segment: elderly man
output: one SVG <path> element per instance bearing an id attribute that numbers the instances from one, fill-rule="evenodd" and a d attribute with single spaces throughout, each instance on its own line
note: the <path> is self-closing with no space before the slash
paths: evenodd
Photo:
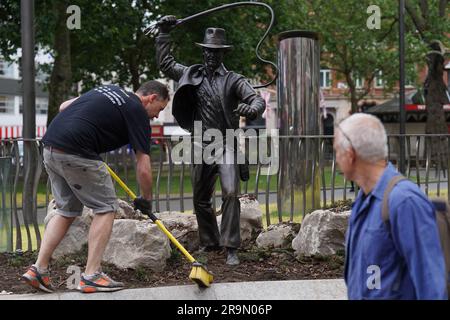
<path id="1" fill-rule="evenodd" d="M 346 241 L 346 265 L 344 277 L 348 288 L 348 299 L 447 299 L 445 265 L 437 228 L 434 207 L 416 185 L 408 180 L 403 180 L 397 183 L 388 197 L 389 224 L 382 219 L 382 205 L 384 192 L 393 177 L 400 174 L 387 161 L 387 136 L 382 123 L 375 117 L 365 114 L 354 114 L 343 121 L 336 127 L 334 145 L 337 164 L 347 179 L 355 181 L 361 188 L 352 209 Z"/>
<path id="2" fill-rule="evenodd" d="M 175 16 L 165 16 L 159 22 L 159 34 L 156 40 L 156 47 L 157 59 L 160 70 L 167 76 L 180 83 L 174 96 L 173 103 L 173 114 L 179 125 L 188 131 L 193 132 L 195 123 L 201 123 L 202 137 L 209 130 L 220 131 L 225 138 L 227 129 L 237 129 L 239 125 L 239 115 L 253 120 L 265 110 L 265 102 L 254 90 L 244 77 L 226 69 L 223 64 L 224 54 L 232 46 L 226 43 L 225 30 L 220 28 L 210 28 L 206 30 L 203 43 L 195 43 L 202 49 L 204 64 L 198 64 L 188 67 L 177 63 L 170 53 L 170 40 L 169 33 L 176 21 Z M 238 198 L 239 190 L 239 177 L 244 180 L 248 178 L 248 170 L 230 160 L 236 157 L 237 148 L 230 148 L 227 140 L 227 148 L 223 148 L 222 161 L 216 161 L 212 163 L 194 163 L 192 171 L 194 206 L 199 228 L 200 245 L 207 251 L 220 250 L 222 246 L 227 248 L 227 265 L 239 265 L 237 253 L 240 243 L 240 203 Z M 211 200 L 216 182 L 218 175 L 221 181 L 223 202 L 221 210 L 222 214 L 221 229 L 219 234 L 215 212 L 213 212 Z M 209 142 L 204 142 L 194 152 L 200 152 L 208 146 Z"/>

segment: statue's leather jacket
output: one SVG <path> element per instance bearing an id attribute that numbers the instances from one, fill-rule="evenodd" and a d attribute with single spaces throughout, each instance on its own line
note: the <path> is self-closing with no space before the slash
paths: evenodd
<path id="1" fill-rule="evenodd" d="M 205 77 L 204 73 L 205 65 L 197 64 L 188 67 L 176 62 L 174 57 L 171 54 L 171 44 L 169 34 L 161 33 L 156 39 L 156 59 L 159 69 L 168 77 L 178 82 L 179 86 L 173 98 L 172 113 L 178 123 L 182 128 L 192 132 L 196 115 L 196 106 L 195 87 L 200 85 Z M 222 66 L 225 73 L 223 81 L 220 81 L 217 94 L 219 94 L 227 123 L 227 128 L 234 129 L 239 128 L 239 116 L 233 112 L 241 102 L 254 107 L 257 111 L 258 115 L 263 113 L 265 109 L 265 103 L 264 99 L 260 97 L 249 83 L 242 75 L 227 70 Z"/>

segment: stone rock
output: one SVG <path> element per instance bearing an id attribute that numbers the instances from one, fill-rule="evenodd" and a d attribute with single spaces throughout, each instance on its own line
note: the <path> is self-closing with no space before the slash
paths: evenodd
<path id="1" fill-rule="evenodd" d="M 112 263 L 121 268 L 134 268 L 141 265 L 157 270 L 161 269 L 165 266 L 166 260 L 170 255 L 170 241 L 156 225 L 152 223 L 143 215 L 139 211 L 135 211 L 127 202 L 119 200 L 119 209 L 115 216 L 113 231 L 104 256 L 104 260 Z M 197 250 L 199 246 L 198 227 L 195 215 L 175 212 L 164 212 L 156 214 L 163 224 L 182 245 L 190 252 Z M 61 243 L 53 254 L 53 259 L 69 254 L 74 253 L 82 249 L 83 245 L 87 244 L 90 225 L 94 216 L 91 209 L 84 208 L 82 216 L 75 219 Z M 258 201 L 245 196 L 240 199 L 241 205 L 241 238 L 243 246 L 256 238 L 262 230 L 262 215 Z M 53 199 L 49 205 L 45 222 L 46 226 L 50 220 L 56 213 L 55 203 Z M 217 221 L 220 230 L 221 216 L 217 216 Z"/>
<path id="2" fill-rule="evenodd" d="M 53 260 L 63 256 L 80 251 L 85 244 L 87 244 L 88 238 L 89 228 L 92 221 L 92 210 L 85 208 L 83 210 L 82 216 L 76 218 L 70 227 L 68 231 L 63 239 L 54 252 L 52 256 Z M 47 214 L 44 220 L 45 228 L 49 222 L 56 214 L 56 209 L 55 202 L 53 199 L 49 204 Z"/>
<path id="3" fill-rule="evenodd" d="M 257 247 L 271 249 L 271 248 L 292 249 L 292 242 L 298 233 L 300 228 L 300 224 L 296 223 L 279 223 L 281 224 L 271 225 L 265 230 L 260 233 L 256 240 Z"/>
<path id="4" fill-rule="evenodd" d="M 195 214 L 190 214 L 175 212 L 163 212 L 154 214 L 160 219 L 162 223 L 170 232 L 183 246 L 187 251 L 191 252 L 197 250 L 199 247 L 198 226 Z"/>
<path id="5" fill-rule="evenodd" d="M 44 219 L 44 223 L 45 227 L 46 227 L 51 218 L 56 215 L 56 206 L 55 201 L 53 198 L 49 203 L 47 209 L 47 213 L 45 218 Z"/>
<path id="6" fill-rule="evenodd" d="M 298 256 L 303 255 L 309 256 L 314 255 L 320 255 L 324 256 L 336 254 L 337 252 L 345 249 L 345 235 L 347 228 L 350 215 L 350 211 L 335 213 L 328 210 L 317 210 L 305 216 L 298 234 L 292 242 L 292 246 Z"/>
<path id="7" fill-rule="evenodd" d="M 115 219 L 129 219 L 142 220 L 146 220 L 147 216 L 143 215 L 139 210 L 134 210 L 134 208 L 127 202 L 123 200 L 119 199 L 118 198 L 119 208 L 115 214 Z"/>
<path id="8" fill-rule="evenodd" d="M 241 240 L 243 244 L 245 244 L 254 241 L 263 230 L 262 216 L 262 212 L 260 208 L 259 202 L 254 198 L 247 196 L 243 196 L 240 198 L 241 208 L 241 214 L 240 218 L 241 230 Z"/>
<path id="9" fill-rule="evenodd" d="M 244 195 L 239 199 L 241 204 L 240 225 L 241 246 L 244 247 L 254 241 L 263 229 L 262 218 L 262 213 L 260 208 L 259 203 L 256 199 L 246 195 Z M 217 218 L 217 222 L 220 230 L 220 226 L 222 217 L 220 214 Z"/>
<path id="10" fill-rule="evenodd" d="M 198 226 L 195 214 L 189 214 L 174 212 L 164 212 L 162 213 L 157 213 L 156 215 L 164 225 L 183 246 L 190 252 L 197 250 L 199 247 Z M 241 229 L 241 239 L 243 246 L 255 240 L 263 228 L 262 221 L 262 213 L 260 209 L 258 201 L 245 196 L 240 199 L 241 207 L 240 225 Z M 221 214 L 217 218 L 218 227 L 220 231 L 221 218 Z"/>
<path id="11" fill-rule="evenodd" d="M 159 229 L 157 225 L 148 220 L 142 221 L 127 219 L 120 219 L 114 221 L 112 234 L 107 246 L 102 260 L 111 263 L 120 268 L 129 268 L 134 269 L 140 266 L 144 266 L 156 271 L 162 271 L 166 264 L 166 260 L 170 257 L 171 250 L 167 236 Z"/>
<path id="12" fill-rule="evenodd" d="M 156 225 L 147 220 L 143 221 L 126 219 L 115 219 L 111 236 L 103 260 L 114 264 L 120 268 L 134 268 L 140 265 L 151 268 L 157 271 L 161 270 L 166 264 L 166 260 L 170 255 L 170 247 L 168 243 L 168 239 L 159 229 Z M 93 218 L 92 210 L 85 207 L 81 216 L 76 218 L 63 239 L 52 255 L 54 259 L 80 251 L 83 246 L 87 244 L 88 240 L 89 229 Z M 56 214 L 56 209 L 54 199 L 49 204 L 47 216 L 44 220 L 45 226 Z M 121 218 L 132 214 L 130 210 L 128 213 L 120 213 Z M 128 207 L 122 205 L 122 210 Z"/>

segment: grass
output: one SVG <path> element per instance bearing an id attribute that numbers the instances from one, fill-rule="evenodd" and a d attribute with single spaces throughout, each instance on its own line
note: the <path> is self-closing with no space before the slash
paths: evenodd
<path id="1" fill-rule="evenodd" d="M 181 167 L 176 166 L 173 171 L 171 178 L 169 183 L 169 173 L 167 167 L 163 170 L 160 177 L 159 186 L 160 194 L 180 195 L 179 194 L 182 187 L 185 194 L 192 194 L 192 186 L 189 167 L 185 167 L 183 184 L 181 184 Z M 133 190 L 137 190 L 137 183 L 134 168 L 128 168 L 126 176 L 124 170 L 115 170 L 121 179 Z M 37 193 L 38 195 L 38 205 L 45 205 L 46 189 L 46 181 L 39 181 Z M 257 185 L 256 182 L 257 168 L 253 166 L 250 171 L 250 178 L 248 182 L 247 188 L 250 194 L 255 191 Z M 258 189 L 261 191 L 266 190 L 267 186 L 267 180 L 268 176 L 259 174 Z M 273 174 L 270 178 L 269 191 L 277 191 L 277 176 Z M 327 167 L 325 169 L 325 178 L 327 187 L 331 187 L 331 183 L 332 177 L 331 172 L 331 168 Z M 23 182 L 18 184 L 17 189 L 17 203 L 21 205 L 23 192 Z M 343 176 L 336 172 L 336 176 L 335 187 L 344 187 Z M 158 187 L 157 174 L 158 169 L 154 164 L 153 169 L 153 177 L 154 189 Z M 120 197 L 126 197 L 125 192 L 121 188 L 117 188 L 117 195 Z M 217 191 L 220 192 L 221 190 L 220 184 L 218 179 L 217 184 Z M 244 191 L 245 183 L 241 181 L 241 189 Z"/>
<path id="2" fill-rule="evenodd" d="M 30 254 L 25 257 L 23 255 L 19 254 L 11 254 L 7 260 L 7 264 L 8 266 L 17 268 L 20 267 L 24 267 L 28 265 L 30 258 L 33 260 L 37 259 L 37 255 L 38 255 L 37 251 L 31 251 Z"/>
<path id="3" fill-rule="evenodd" d="M 442 189 L 441 188 L 440 193 L 438 197 L 437 191 L 429 191 L 428 196 L 430 198 L 443 198 L 447 199 L 448 195 L 448 190 L 446 189 Z"/>
<path id="4" fill-rule="evenodd" d="M 45 192 L 43 193 L 39 193 L 38 191 L 37 198 L 37 206 L 40 207 L 45 207 L 46 203 L 46 196 Z M 22 209 L 22 204 L 23 194 L 21 193 L 17 193 L 17 204 L 18 208 Z M 50 195 L 49 196 L 50 198 Z"/>
<path id="5" fill-rule="evenodd" d="M 159 181 L 157 179 L 157 173 L 154 168 L 153 177 L 153 190 L 159 190 L 159 195 L 163 195 L 170 194 L 168 195 L 178 196 L 182 188 L 183 194 L 192 194 L 192 185 L 189 168 L 185 168 L 183 183 L 181 180 L 181 169 L 178 168 L 172 172 L 171 178 L 169 181 L 169 173 L 166 169 L 161 175 Z M 133 190 L 137 190 L 137 183 L 134 171 L 128 171 L 128 179 L 126 179 L 124 171 L 116 172 L 129 188 Z M 253 168 L 250 173 L 250 178 L 247 187 L 248 192 L 251 193 L 256 189 L 256 168 Z M 260 190 L 266 190 L 267 186 L 267 176 L 259 175 L 258 188 Z M 277 181 L 275 175 L 270 178 L 270 191 L 277 191 Z M 116 188 L 116 192 L 119 197 L 126 197 L 126 193 L 120 188 Z M 216 185 L 216 192 L 221 193 L 221 188 L 220 183 L 218 178 Z M 243 192 L 246 184 L 241 181 L 241 188 Z"/>
<path id="6" fill-rule="evenodd" d="M 169 183 L 169 174 L 167 165 L 162 172 L 158 183 L 157 178 L 157 172 L 158 168 L 154 163 L 153 168 L 153 191 L 159 190 L 160 197 L 163 198 L 168 194 L 172 197 L 178 197 L 182 189 L 184 195 L 192 195 L 192 187 L 189 166 L 185 167 L 183 184 L 181 181 L 181 166 L 174 166 L 171 178 Z M 254 193 L 258 185 L 258 192 L 264 192 L 267 187 L 267 176 L 263 175 L 259 176 L 258 184 L 256 184 L 256 167 L 251 165 L 250 178 L 247 184 L 247 193 Z M 116 172 L 132 191 L 137 192 L 138 188 L 134 168 L 129 168 L 126 176 L 124 170 L 116 170 Z M 45 206 L 46 202 L 46 181 L 39 181 L 37 193 L 37 202 L 39 207 Z M 330 189 L 333 178 L 331 167 L 328 166 L 324 169 L 325 183 L 326 188 Z M 343 188 L 345 183 L 343 176 L 336 169 L 334 187 L 337 188 Z M 17 203 L 20 208 L 22 206 L 23 188 L 23 183 L 19 183 L 17 190 Z M 274 175 L 270 177 L 269 191 L 273 192 L 277 192 L 277 176 Z M 126 193 L 117 185 L 116 191 L 118 198 L 127 198 Z M 216 193 L 220 195 L 221 189 L 219 178 L 216 185 Z M 245 193 L 245 183 L 241 181 L 241 192 Z M 416 176 L 411 176 L 410 179 L 416 182 Z M 347 187 L 350 187 L 350 181 L 346 181 Z M 322 176 L 319 177 L 320 184 L 322 184 Z M 435 179 L 430 179 L 430 182 L 436 182 Z M 440 183 L 446 183 L 444 180 Z"/>
<path id="7" fill-rule="evenodd" d="M 46 202 L 46 194 L 47 190 L 46 186 L 46 182 L 40 181 L 38 185 L 37 194 L 37 203 L 38 207 L 40 207 L 45 206 Z M 22 209 L 23 191 L 23 186 L 24 188 L 23 181 L 22 183 L 18 183 L 17 188 L 16 199 L 18 208 Z"/>
<path id="8" fill-rule="evenodd" d="M 270 222 L 271 224 L 275 224 L 279 223 L 279 217 L 276 203 L 271 203 L 273 204 L 269 204 L 269 208 Z M 268 225 L 267 223 L 266 212 L 266 205 L 264 204 L 260 204 L 260 208 L 262 213 L 262 221 L 264 229 L 267 229 Z M 301 223 L 303 218 L 303 214 L 296 214 L 294 213 L 293 221 L 291 222 L 297 223 Z M 284 214 L 280 217 L 282 218 L 282 222 L 286 222 L 290 220 L 290 215 L 288 214 Z"/>
<path id="9" fill-rule="evenodd" d="M 28 237 L 25 226 L 21 226 L 20 231 L 21 229 L 22 243 L 22 250 L 25 251 L 29 251 L 28 248 Z M 31 240 L 32 250 L 37 250 L 38 247 L 36 238 L 34 228 L 33 226 L 29 226 L 31 236 Z M 16 239 L 17 229 L 13 227 L 13 247 L 14 251 L 17 246 L 16 245 Z M 45 229 L 43 224 L 39 224 L 41 225 L 38 225 L 40 234 L 42 239 L 44 233 L 44 229 Z"/>

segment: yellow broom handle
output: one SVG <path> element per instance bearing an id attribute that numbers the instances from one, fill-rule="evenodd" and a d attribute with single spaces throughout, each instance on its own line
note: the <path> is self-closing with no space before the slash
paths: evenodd
<path id="1" fill-rule="evenodd" d="M 187 258 L 192 263 L 196 261 L 189 253 L 177 240 L 165 227 L 158 218 L 157 220 L 154 221 L 155 225 L 156 223 L 160 228 L 166 235 Z"/>
<path id="2" fill-rule="evenodd" d="M 112 177 L 113 177 L 115 181 L 119 183 L 119 184 L 132 199 L 133 201 L 136 197 L 136 196 L 131 189 L 129 189 L 127 185 L 118 177 L 112 169 L 105 163 L 104 165 Z"/>
<path id="3" fill-rule="evenodd" d="M 176 246 L 188 259 L 191 263 L 195 262 L 195 260 L 189 253 L 165 227 L 157 218 L 155 221 L 154 221 L 163 232 Z M 127 185 L 121 180 L 119 176 L 117 176 L 113 170 L 105 163 L 104 164 L 105 166 L 108 171 L 113 178 L 125 191 L 132 199 L 133 201 L 136 197 L 136 196 L 131 189 L 129 189 Z"/>

